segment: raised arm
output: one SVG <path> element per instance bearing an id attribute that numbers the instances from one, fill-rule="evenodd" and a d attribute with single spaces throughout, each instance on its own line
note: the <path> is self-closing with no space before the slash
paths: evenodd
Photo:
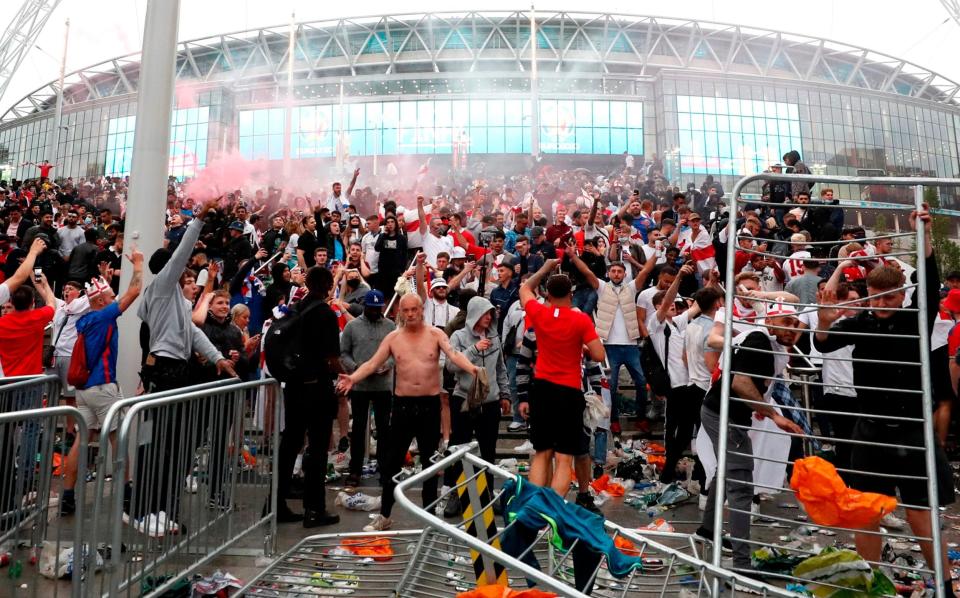
<path id="1" fill-rule="evenodd" d="M 425 281 L 425 254 L 419 251 L 415 258 L 416 267 L 415 276 L 417 292 L 421 299 L 421 300 L 425 302 L 427 298 L 427 291 Z"/>
<path id="2" fill-rule="evenodd" d="M 211 200 L 203 204 L 200 214 L 187 226 L 180 243 L 165 266 L 155 277 L 152 283 L 161 296 L 172 294 L 177 288 L 180 277 L 193 251 L 195 245 L 203 229 L 203 216 L 216 207 L 218 200 Z"/>
<path id="3" fill-rule="evenodd" d="M 582 259 L 577 255 L 575 245 L 568 245 L 565 250 L 567 256 L 570 261 L 585 278 L 588 285 L 589 285 L 594 289 L 599 289 L 599 280 Z"/>
<path id="4" fill-rule="evenodd" d="M 464 278 L 474 270 L 476 266 L 476 262 L 471 261 L 466 263 L 461 271 L 451 278 L 448 282 L 449 287 L 454 289 L 459 288 Z"/>
<path id="5" fill-rule="evenodd" d="M 57 305 L 55 295 L 44 274 L 40 274 L 40 280 L 35 282 L 34 286 L 40 298 L 44 301 L 45 305 L 56 309 Z"/>
<path id="6" fill-rule="evenodd" d="M 662 301 L 657 309 L 657 320 L 662 323 L 667 317 L 671 305 L 675 299 L 682 279 L 687 276 L 693 274 L 695 266 L 690 262 L 682 267 L 664 296 Z"/>
<path id="7" fill-rule="evenodd" d="M 133 265 L 133 271 L 131 279 L 125 292 L 118 300 L 118 305 L 121 312 L 126 311 L 139 295 L 142 289 L 143 269 L 143 265 L 144 255 L 134 246 L 127 257 Z"/>
<path id="8" fill-rule="evenodd" d="M 657 261 L 655 255 L 647 259 L 642 268 L 637 273 L 634 279 L 634 286 L 638 291 L 643 288 L 654 268 Z M 630 261 L 632 266 L 640 265 L 638 264 L 634 264 L 635 260 L 634 261 L 631 255 Z"/>
<path id="9" fill-rule="evenodd" d="M 13 275 L 4 282 L 11 294 L 29 278 L 34 267 L 36 259 L 47 247 L 46 242 L 42 239 L 35 237 L 26 256 Z"/>
<path id="10" fill-rule="evenodd" d="M 550 259 L 545 261 L 544 265 L 535 273 L 529 277 L 521 287 L 519 292 L 521 304 L 525 306 L 528 301 L 537 299 L 534 289 L 538 288 L 543 278 L 556 268 L 558 260 L 554 259 Z"/>
<path id="11" fill-rule="evenodd" d="M 198 326 L 202 326 L 204 323 L 208 314 L 210 304 L 214 295 L 211 293 L 204 292 L 201 296 L 193 310 L 191 318 L 193 323 Z"/>
<path id="12" fill-rule="evenodd" d="M 351 197 L 353 192 L 360 173 L 360 169 L 356 168 L 354 172 L 350 183 L 347 189 L 346 194 L 347 197 Z"/>
<path id="13" fill-rule="evenodd" d="M 421 195 L 417 195 L 417 206 L 419 221 L 419 231 L 422 235 L 426 235 L 429 231 L 429 228 L 426 216 L 424 205 L 424 197 Z"/>

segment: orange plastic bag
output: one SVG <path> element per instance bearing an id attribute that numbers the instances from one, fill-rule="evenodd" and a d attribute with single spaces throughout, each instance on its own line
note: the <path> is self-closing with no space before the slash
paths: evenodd
<path id="1" fill-rule="evenodd" d="M 473 590 L 457 594 L 455 598 L 557 598 L 557 594 L 535 589 L 517 590 L 513 590 L 508 587 L 494 584 L 494 585 L 481 586 Z"/>
<path id="2" fill-rule="evenodd" d="M 630 556 L 639 556 L 640 552 L 630 540 L 622 536 L 617 535 L 614 539 L 615 546 L 623 553 Z"/>
<path id="3" fill-rule="evenodd" d="M 612 496 L 623 496 L 625 492 L 624 486 L 614 482 L 611 482 L 609 474 L 604 474 L 592 482 L 591 481 L 591 486 L 598 494 L 605 491 Z"/>
<path id="4" fill-rule="evenodd" d="M 652 464 L 658 469 L 662 470 L 665 466 L 666 461 L 666 457 L 662 455 L 647 455 L 646 459 L 648 464 Z"/>
<path id="5" fill-rule="evenodd" d="M 394 552 L 391 547 L 389 539 L 377 537 L 363 537 L 359 538 L 344 538 L 341 543 L 341 547 L 351 551 L 357 556 L 368 557 L 372 557 L 375 561 L 382 562 L 391 560 L 394 556 Z"/>
<path id="6" fill-rule="evenodd" d="M 819 457 L 809 457 L 796 460 L 790 484 L 812 521 L 820 525 L 851 528 L 857 529 L 875 527 L 884 515 L 893 511 L 897 505 L 896 498 L 880 494 L 861 492 L 847 487 L 832 464 Z"/>

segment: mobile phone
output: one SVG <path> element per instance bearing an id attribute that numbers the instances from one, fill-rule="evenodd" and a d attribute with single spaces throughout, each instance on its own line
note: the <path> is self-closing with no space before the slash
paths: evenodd
<path id="1" fill-rule="evenodd" d="M 38 283 L 41 282 L 42 278 L 42 269 L 40 268 L 34 268 L 33 272 L 34 280 L 34 281 Z"/>

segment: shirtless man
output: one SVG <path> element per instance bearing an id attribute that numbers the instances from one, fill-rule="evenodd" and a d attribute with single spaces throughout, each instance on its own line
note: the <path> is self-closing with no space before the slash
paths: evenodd
<path id="1" fill-rule="evenodd" d="M 391 356 L 394 360 L 396 376 L 391 419 L 390 447 L 385 452 L 381 513 L 368 525 L 364 527 L 364 531 L 380 531 L 389 529 L 392 524 L 390 516 L 394 501 L 394 475 L 399 472 L 411 441 L 416 438 L 423 463 L 437 450 L 440 436 L 440 376 L 439 355 L 441 351 L 457 366 L 476 377 L 479 368 L 451 346 L 448 338 L 441 329 L 423 323 L 423 302 L 417 294 L 407 294 L 400 299 L 399 306 L 403 326 L 387 335 L 374 355 L 350 375 L 340 374 L 337 386 L 340 393 L 347 394 L 353 385 L 380 369 Z M 433 477 L 423 483 L 422 499 L 424 507 L 437 500 L 438 477 Z"/>

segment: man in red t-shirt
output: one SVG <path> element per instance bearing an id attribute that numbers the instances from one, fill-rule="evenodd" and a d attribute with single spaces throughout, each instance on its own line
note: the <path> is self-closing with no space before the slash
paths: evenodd
<path id="1" fill-rule="evenodd" d="M 38 375 L 43 373 L 42 353 L 44 330 L 54 317 L 55 297 L 45 277 L 41 273 L 39 282 L 35 281 L 36 293 L 33 288 L 26 286 L 20 286 L 10 294 L 15 311 L 0 319 L 0 338 L 4 340 L 0 345 L 0 365 L 5 376 Z M 36 294 L 40 295 L 46 305 L 42 307 L 34 309 Z"/>
<path id="2" fill-rule="evenodd" d="M 51 164 L 46 160 L 45 160 L 39 164 L 35 164 L 40 171 L 40 175 L 41 181 L 45 181 L 49 179 L 50 172 L 55 166 Z"/>
<path id="3" fill-rule="evenodd" d="M 541 486 L 549 485 L 561 496 L 565 496 L 569 488 L 574 458 L 588 453 L 589 439 L 583 428 L 584 401 L 581 366 L 584 345 L 592 361 L 602 362 L 605 358 L 603 345 L 590 318 L 585 314 L 572 308 L 572 283 L 566 275 L 558 274 L 549 277 L 546 284 L 547 302 L 541 305 L 537 300 L 535 291 L 545 277 L 557 267 L 559 260 L 551 259 L 520 288 L 520 300 L 525 310 L 526 324 L 535 330 L 538 347 L 537 364 L 528 403 L 519 404 L 520 414 L 528 419 L 535 455 L 531 464 L 530 481 Z M 547 479 L 554 458 L 552 479 Z"/>

